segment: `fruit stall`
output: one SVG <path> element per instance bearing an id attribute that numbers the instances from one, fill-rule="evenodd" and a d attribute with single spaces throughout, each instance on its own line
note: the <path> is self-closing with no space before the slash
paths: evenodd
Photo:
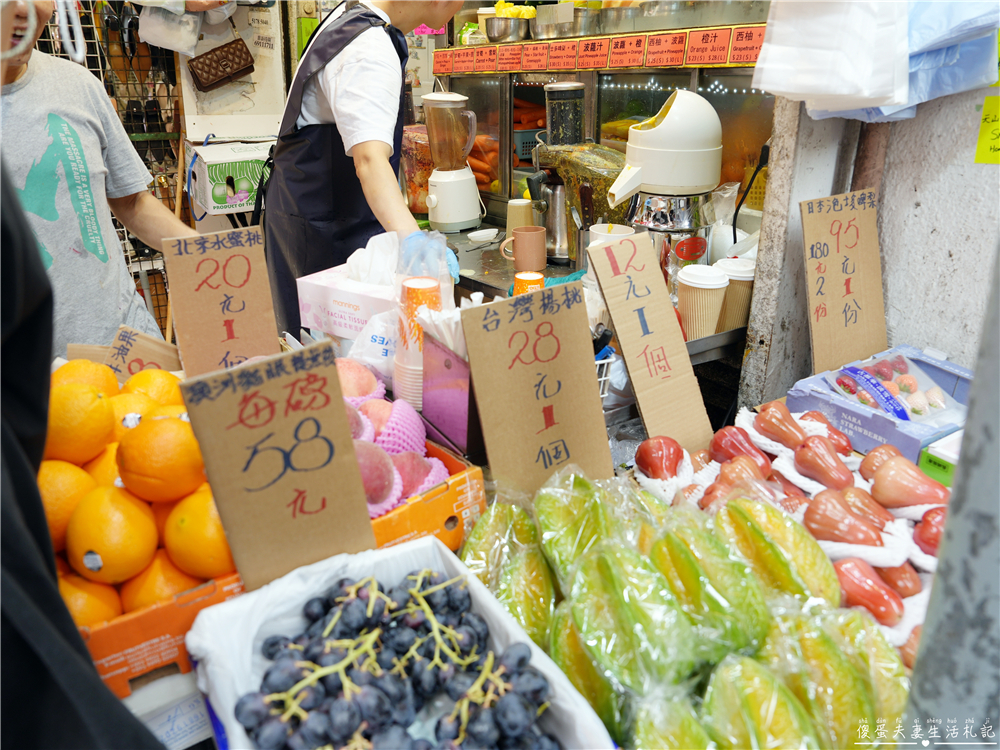
<path id="1" fill-rule="evenodd" d="M 165 242 L 164 267 L 172 282 L 170 344 L 123 326 L 107 346 L 73 345 L 52 367 L 46 450 L 37 479 L 56 558 L 59 591 L 104 682 L 170 750 L 585 750 L 832 749 L 956 739 L 959 725 L 929 712 L 924 684 L 949 667 L 946 617 L 970 623 L 976 615 L 954 615 L 955 569 L 972 581 L 990 564 L 972 563 L 997 525 L 996 484 L 985 493 L 982 465 L 995 437 L 996 347 L 983 335 L 981 354 L 948 358 L 929 319 L 918 329 L 886 324 L 899 308 L 893 240 L 881 229 L 892 187 L 871 176 L 873 131 L 807 123 L 804 106 L 751 86 L 763 42 L 768 3 L 582 3 L 501 3 L 450 24 L 429 60 L 445 91 L 427 98 L 422 123 L 404 129 L 400 180 L 412 211 L 432 231 L 377 236 L 342 265 L 297 280 L 302 329 L 277 335 L 261 229 L 248 226 Z M 459 157 L 478 218 L 445 213 L 431 184 L 443 133 L 467 148 Z M 977 714 L 966 744 L 992 744 L 988 717 Z M 996 333 L 996 269 L 991 295 L 982 326 Z M 205 259 L 221 274 L 206 286 Z"/>

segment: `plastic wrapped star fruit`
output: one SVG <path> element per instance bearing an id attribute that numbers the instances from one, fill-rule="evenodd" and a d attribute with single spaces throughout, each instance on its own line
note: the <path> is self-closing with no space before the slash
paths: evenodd
<path id="1" fill-rule="evenodd" d="M 714 746 L 710 737 L 699 721 L 690 701 L 686 695 L 678 689 L 665 688 L 657 691 L 637 702 L 631 746 L 635 750 L 705 750 Z"/>
<path id="2" fill-rule="evenodd" d="M 910 686 L 910 680 L 897 651 L 885 639 L 881 631 L 870 615 L 856 610 L 836 609 L 822 614 L 822 626 L 852 663 L 868 684 L 874 699 L 875 715 L 877 719 L 885 719 L 887 727 L 894 725 L 897 719 L 902 717 L 907 702 Z"/>
<path id="3" fill-rule="evenodd" d="M 556 609 L 552 625 L 549 652 L 552 659 L 566 675 L 574 686 L 593 708 L 617 744 L 622 745 L 624 741 L 624 728 L 627 722 L 626 714 L 628 705 L 628 697 L 622 692 L 617 691 L 596 667 L 573 620 L 569 600 L 564 600 Z"/>
<path id="4" fill-rule="evenodd" d="M 764 666 L 750 658 L 733 654 L 725 658 L 712 674 L 704 699 L 701 723 L 720 750 L 817 750 L 821 745 L 806 711 L 788 688 Z"/>
<path id="5" fill-rule="evenodd" d="M 547 648 L 555 601 L 555 589 L 550 570 L 540 547 L 538 531 L 531 516 L 519 506 L 496 501 L 486 511 L 473 529 L 462 551 L 462 560 L 469 568 L 490 590 L 540 647 Z"/>
<path id="6" fill-rule="evenodd" d="M 573 618 L 585 646 L 599 668 L 614 684 L 643 695 L 654 684 L 674 684 L 690 675 L 696 661 L 697 637 L 690 622 L 675 599 L 665 579 L 649 562 L 635 551 L 608 541 L 594 550 L 581 561 L 574 578 L 570 599 Z"/>
<path id="7" fill-rule="evenodd" d="M 845 653 L 823 628 L 820 619 L 799 614 L 776 615 L 758 659 L 780 678 L 799 700 L 812 719 L 814 727 L 823 747 L 837 748 L 850 747 L 860 725 L 874 726 L 876 714 L 870 686 Z"/>
<path id="8" fill-rule="evenodd" d="M 831 562 L 808 531 L 786 513 L 768 504 L 744 498 L 736 498 L 718 511 L 715 517 L 715 530 L 720 539 L 739 552 L 756 574 L 770 596 L 790 595 L 802 599 L 813 597 L 824 599 L 832 606 L 839 606 L 841 594 L 838 578 Z"/>
<path id="9" fill-rule="evenodd" d="M 767 635 L 769 620 L 769 612 L 762 588 L 745 563 L 730 554 L 729 549 L 708 530 L 679 526 L 665 534 L 653 544 L 649 559 L 665 577 L 677 599 L 694 624 L 705 650 L 698 656 L 710 663 L 717 663 L 730 652 L 755 653 Z"/>

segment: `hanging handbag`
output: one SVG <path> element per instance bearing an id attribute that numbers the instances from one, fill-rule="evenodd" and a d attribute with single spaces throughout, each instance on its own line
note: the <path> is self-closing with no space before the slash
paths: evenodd
<path id="1" fill-rule="evenodd" d="M 233 41 L 190 59 L 187 63 L 195 86 L 199 91 L 206 92 L 216 89 L 234 80 L 251 74 L 254 70 L 254 60 L 250 50 L 236 30 L 235 24 L 231 17 L 229 21 L 236 39 Z"/>

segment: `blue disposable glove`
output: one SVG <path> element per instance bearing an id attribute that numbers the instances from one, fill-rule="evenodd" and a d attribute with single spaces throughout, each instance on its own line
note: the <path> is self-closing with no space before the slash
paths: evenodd
<path id="1" fill-rule="evenodd" d="M 459 265 L 457 257 L 447 246 L 445 238 L 439 232 L 430 233 L 418 230 L 406 236 L 403 240 L 401 246 L 402 255 L 401 270 L 416 275 L 427 275 L 436 276 L 440 267 L 441 255 L 443 253 L 448 272 L 456 283 L 459 279 Z"/>
<path id="2" fill-rule="evenodd" d="M 459 283 L 459 262 L 456 253 L 449 248 L 446 248 L 445 252 L 446 254 L 447 268 L 455 283 Z"/>

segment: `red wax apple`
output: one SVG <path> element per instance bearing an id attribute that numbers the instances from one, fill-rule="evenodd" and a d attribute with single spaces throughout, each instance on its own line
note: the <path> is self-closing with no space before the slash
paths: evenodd
<path id="1" fill-rule="evenodd" d="M 922 520 L 914 527 L 914 541 L 925 554 L 937 556 L 938 549 L 946 518 L 946 508 L 936 508 L 928 510 L 923 516 Z"/>
<path id="2" fill-rule="evenodd" d="M 801 419 L 824 424 L 827 428 L 827 437 L 834 445 L 838 453 L 842 455 L 852 455 L 853 448 L 849 438 L 842 432 L 835 428 L 821 412 L 817 411 L 809 411 L 802 415 Z"/>
<path id="3" fill-rule="evenodd" d="M 779 401 L 772 401 L 762 406 L 754 419 L 754 427 L 760 434 L 793 450 L 805 440 L 806 434 L 792 416 L 785 404 Z"/>
<path id="4" fill-rule="evenodd" d="M 674 439 L 664 436 L 656 436 L 643 441 L 637 450 L 635 458 L 636 467 L 645 475 L 653 479 L 663 480 L 676 477 L 678 466 L 683 458 L 683 449 Z"/>
<path id="5" fill-rule="evenodd" d="M 912 462 L 901 456 L 893 456 L 880 465 L 874 475 L 872 495 L 877 502 L 887 508 L 893 508 L 927 504 L 940 505 L 949 503 L 950 492 L 947 488 L 930 478 Z"/>
<path id="6" fill-rule="evenodd" d="M 771 474 L 771 462 L 751 441 L 747 432 L 741 428 L 733 426 L 726 426 L 717 431 L 714 435 L 709 448 L 711 459 L 721 464 L 737 455 L 746 455 L 753 459 L 761 470 L 761 475 L 765 477 Z"/>
<path id="7" fill-rule="evenodd" d="M 853 485 L 853 475 L 840 459 L 833 445 L 828 439 L 821 436 L 810 436 L 795 450 L 794 461 L 796 468 L 802 475 L 821 483 L 826 487 L 839 490 Z"/>
<path id="8" fill-rule="evenodd" d="M 834 563 L 841 587 L 845 606 L 861 606 L 868 610 L 880 624 L 892 627 L 899 623 L 903 615 L 904 607 L 901 597 L 885 583 L 868 563 L 858 558 L 845 558 Z"/>
<path id="9" fill-rule="evenodd" d="M 817 540 L 874 546 L 883 546 L 881 535 L 876 528 L 850 510 L 840 493 L 834 490 L 827 489 L 818 493 L 810 502 L 804 516 L 803 523 Z"/>
<path id="10" fill-rule="evenodd" d="M 901 455 L 900 451 L 894 446 L 888 444 L 884 444 L 872 449 L 865 457 L 860 465 L 859 472 L 866 481 L 871 481 L 880 465 L 892 457 Z"/>

